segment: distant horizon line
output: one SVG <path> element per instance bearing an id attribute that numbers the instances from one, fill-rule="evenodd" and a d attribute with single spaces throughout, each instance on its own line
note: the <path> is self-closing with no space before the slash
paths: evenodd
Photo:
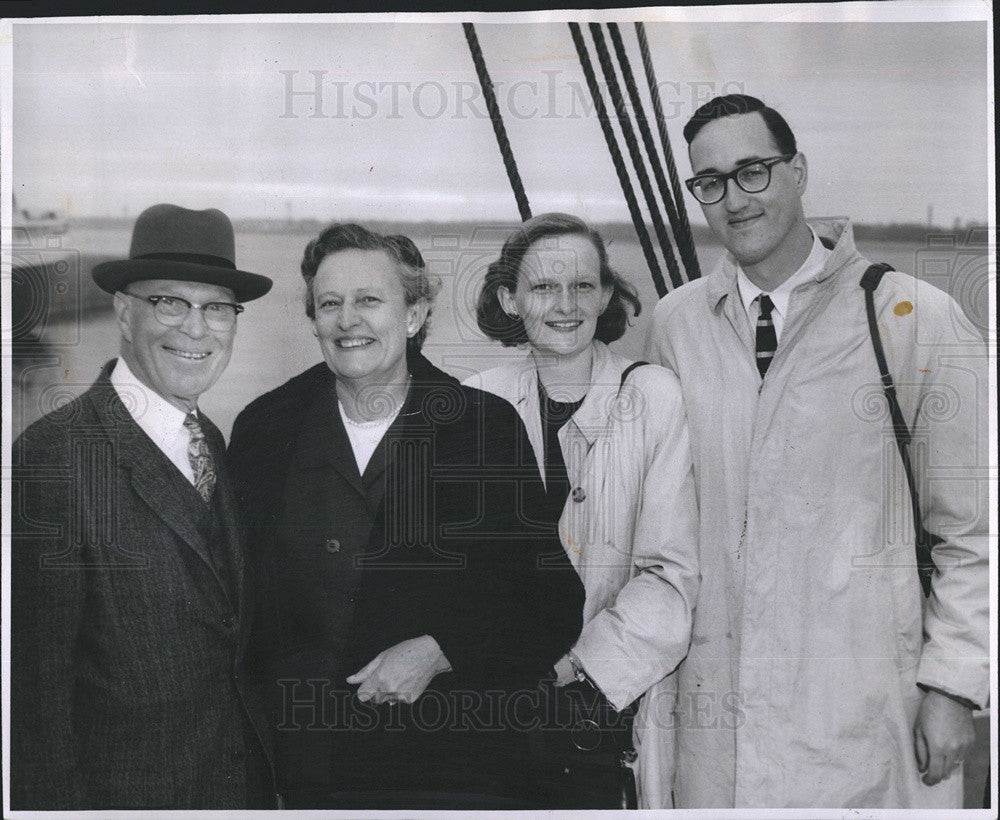
<path id="1" fill-rule="evenodd" d="M 254 226 L 271 226 L 277 230 L 294 226 L 306 226 L 312 228 L 334 224 L 367 224 L 432 226 L 459 225 L 489 227 L 515 227 L 523 221 L 517 218 L 449 219 L 417 219 L 366 217 L 351 216 L 338 219 L 323 219 L 315 217 L 296 217 L 243 216 L 230 218 L 235 228 Z M 974 219 L 956 218 L 951 225 L 912 220 L 904 221 L 876 222 L 850 219 L 854 228 L 873 229 L 898 228 L 928 230 L 951 230 L 958 226 L 964 229 L 991 228 L 990 223 Z M 76 224 L 91 227 L 106 227 L 132 226 L 137 216 L 76 215 L 71 217 L 64 217 L 70 225 Z M 634 229 L 633 222 L 619 219 L 599 220 L 591 219 L 590 223 L 613 229 Z M 694 223 L 689 226 L 694 233 L 711 233 L 710 226 Z M 806 219 L 849 219 L 847 215 L 810 216 Z M 652 228 L 651 222 L 646 222 L 647 227 Z"/>

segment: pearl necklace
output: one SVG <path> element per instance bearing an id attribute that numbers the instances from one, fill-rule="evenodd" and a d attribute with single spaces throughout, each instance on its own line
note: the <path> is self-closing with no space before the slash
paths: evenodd
<path id="1" fill-rule="evenodd" d="M 365 421 L 358 421 L 349 417 L 344 408 L 344 404 L 337 399 L 343 421 L 349 426 L 357 430 L 374 429 L 382 426 L 386 426 L 397 416 L 405 402 L 405 397 L 408 393 L 410 384 L 412 377 L 408 375 L 404 394 L 404 398 L 394 405 L 389 412 L 382 416 L 373 420 Z"/>

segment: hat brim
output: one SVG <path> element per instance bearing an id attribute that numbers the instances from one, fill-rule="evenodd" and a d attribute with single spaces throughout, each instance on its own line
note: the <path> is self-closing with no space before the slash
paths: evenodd
<path id="1" fill-rule="evenodd" d="M 270 291 L 273 283 L 270 278 L 254 273 L 223 267 L 183 261 L 152 259 L 127 259 L 102 262 L 94 267 L 91 274 L 96 284 L 104 290 L 112 294 L 122 290 L 132 282 L 156 279 L 195 282 L 229 288 L 238 302 L 248 302 L 261 297 Z"/>

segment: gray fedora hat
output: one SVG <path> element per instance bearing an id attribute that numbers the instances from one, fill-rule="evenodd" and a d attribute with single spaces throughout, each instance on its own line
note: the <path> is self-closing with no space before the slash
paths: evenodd
<path id="1" fill-rule="evenodd" d="M 107 261 L 96 265 L 91 273 L 97 285 L 109 293 L 120 291 L 134 281 L 157 279 L 198 282 L 230 288 L 238 302 L 252 301 L 266 294 L 273 285 L 271 278 L 237 269 L 235 265 L 235 244 L 233 227 L 228 217 L 218 209 L 192 210 L 170 204 L 158 204 L 148 208 L 139 215 L 134 226 L 128 259 Z"/>

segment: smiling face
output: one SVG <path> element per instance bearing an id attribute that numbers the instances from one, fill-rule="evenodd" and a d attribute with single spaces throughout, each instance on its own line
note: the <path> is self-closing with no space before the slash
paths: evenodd
<path id="1" fill-rule="evenodd" d="M 588 348 L 594 337 L 598 318 L 607 306 L 613 290 L 600 284 L 600 256 L 589 237 L 577 235 L 564 235 L 531 244 L 519 267 L 516 289 L 512 295 L 505 286 L 497 289 L 501 305 L 508 314 L 520 316 L 528 339 L 535 351 L 548 355 L 571 356 Z"/>
<path id="2" fill-rule="evenodd" d="M 732 180 L 727 181 L 726 194 L 720 202 L 702 207 L 710 227 L 751 278 L 756 267 L 771 285 L 779 284 L 803 262 L 811 245 L 811 235 L 805 223 L 801 198 L 806 189 L 807 173 L 804 155 L 798 154 L 789 162 L 779 162 L 772 167 L 770 185 L 759 193 L 746 193 Z M 727 173 L 744 163 L 781 154 L 762 116 L 757 112 L 724 117 L 707 123 L 689 145 L 689 154 L 694 175 L 706 173 Z"/>
<path id="3" fill-rule="evenodd" d="M 228 331 L 214 331 L 206 325 L 201 309 L 191 309 L 181 324 L 175 327 L 164 326 L 156 317 L 154 305 L 143 298 L 152 295 L 175 296 L 197 305 L 215 302 L 236 302 L 231 289 L 208 284 L 167 280 L 145 280 L 128 285 L 128 294 L 118 292 L 115 296 L 115 309 L 122 337 L 122 355 L 134 375 L 143 383 L 172 404 L 184 410 L 193 409 L 199 396 L 216 382 L 228 364 L 235 334 L 235 325 Z"/>
<path id="4" fill-rule="evenodd" d="M 319 266 L 311 285 L 315 308 L 314 328 L 327 364 L 337 378 L 360 387 L 397 383 L 407 378 L 406 350 L 407 339 L 417 333 L 427 315 L 427 303 L 406 304 L 404 288 L 396 271 L 396 263 L 384 251 L 351 249 L 336 252 L 326 257 Z"/>

